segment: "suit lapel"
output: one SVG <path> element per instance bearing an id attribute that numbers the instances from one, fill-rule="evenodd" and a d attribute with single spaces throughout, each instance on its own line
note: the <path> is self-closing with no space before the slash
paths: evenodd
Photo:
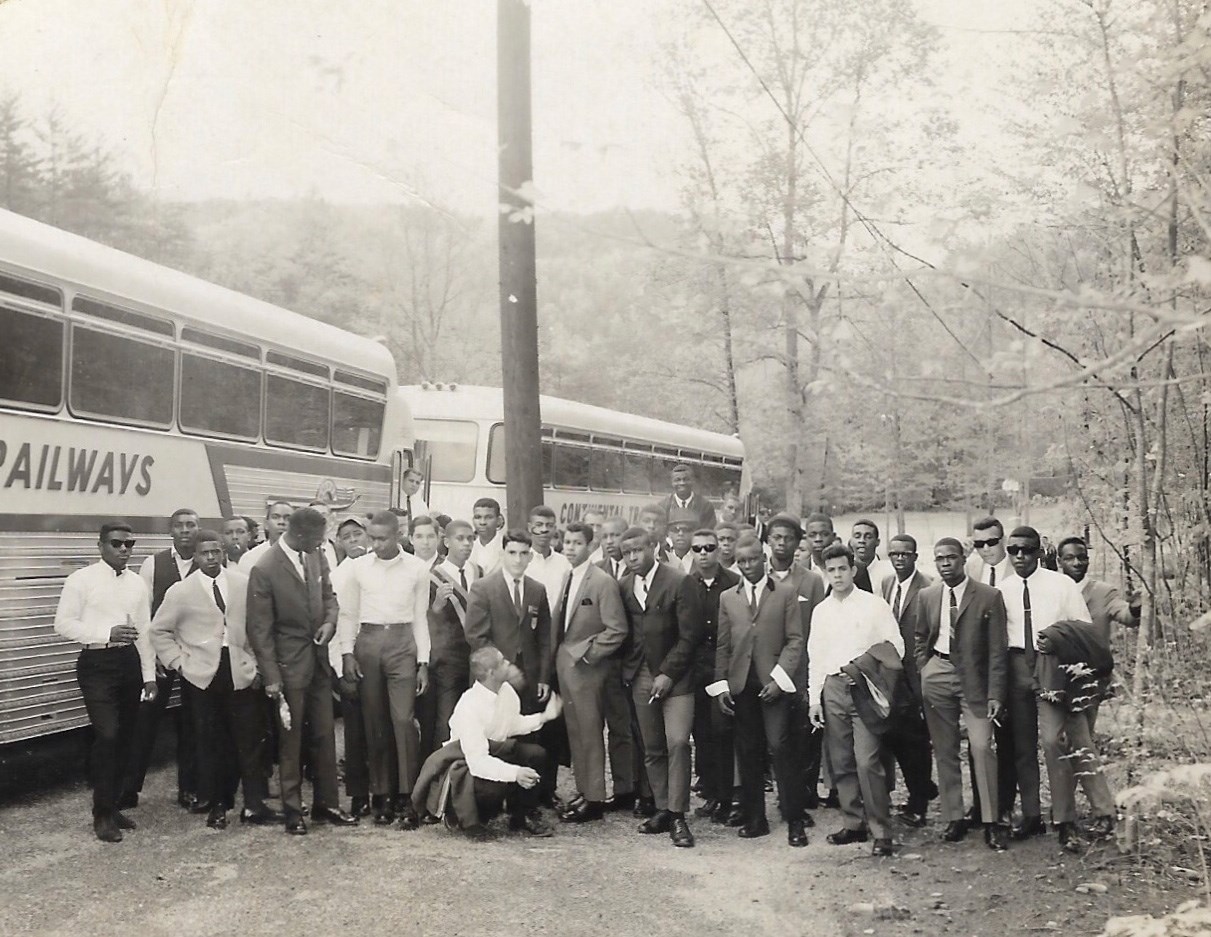
<path id="1" fill-rule="evenodd" d="M 964 595 L 959 603 L 957 616 L 956 617 L 956 622 L 962 620 L 963 616 L 973 599 L 973 590 L 969 581 L 968 586 L 964 591 Z"/>

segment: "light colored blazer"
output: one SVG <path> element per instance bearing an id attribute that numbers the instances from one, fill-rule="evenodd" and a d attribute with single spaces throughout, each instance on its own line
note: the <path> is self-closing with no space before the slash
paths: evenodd
<path id="1" fill-rule="evenodd" d="M 223 635 L 224 619 L 213 599 L 212 586 L 213 580 L 198 570 L 185 579 L 171 586 L 152 621 L 151 639 L 158 658 L 167 668 L 180 670 L 184 679 L 200 689 L 207 689 L 219 667 Z M 227 582 L 226 625 L 233 684 L 236 691 L 250 687 L 257 673 L 257 664 L 246 634 L 248 576 L 229 566 L 225 572 Z"/>
<path id="2" fill-rule="evenodd" d="M 622 647 L 630 633 L 619 587 L 610 574 L 589 563 L 576 594 L 569 597 L 569 603 L 573 611 L 567 630 L 563 628 L 565 613 L 561 600 L 552 624 L 554 634 L 553 643 L 559 653 L 567 654 L 574 661 L 583 660 L 587 664 L 597 664 L 615 655 Z"/>

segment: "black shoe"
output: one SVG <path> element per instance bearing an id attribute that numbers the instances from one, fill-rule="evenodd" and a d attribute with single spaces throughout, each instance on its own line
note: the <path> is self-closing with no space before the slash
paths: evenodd
<path id="1" fill-rule="evenodd" d="M 195 815 L 209 814 L 215 805 L 210 802 L 204 802 L 195 800 L 192 805 L 188 807 L 188 813 Z"/>
<path id="2" fill-rule="evenodd" d="M 661 810 L 652 814 L 649 818 L 639 825 L 638 832 L 646 834 L 659 834 L 669 832 L 672 824 L 672 816 L 668 810 Z"/>
<path id="3" fill-rule="evenodd" d="M 441 822 L 440 818 L 427 810 L 419 815 L 419 821 L 421 825 L 435 825 Z"/>
<path id="4" fill-rule="evenodd" d="M 651 818 L 656 812 L 655 802 L 653 797 L 638 797 L 635 802 L 633 809 L 633 816 L 637 818 Z"/>
<path id="5" fill-rule="evenodd" d="M 1059 845 L 1064 851 L 1072 853 L 1080 853 L 1084 844 L 1081 839 L 1076 824 L 1072 822 L 1063 822 L 1058 825 L 1058 831 Z"/>
<path id="6" fill-rule="evenodd" d="M 787 831 L 787 838 L 789 846 L 798 848 L 808 846 L 808 840 L 803 821 L 797 821 L 793 820 L 788 822 Z"/>
<path id="7" fill-rule="evenodd" d="M 712 816 L 719 806 L 719 801 L 715 799 L 708 799 L 701 805 L 694 810 L 694 816 L 701 818 L 707 818 Z"/>
<path id="8" fill-rule="evenodd" d="M 371 814 L 370 798 L 365 797 L 351 797 L 350 813 L 354 816 L 361 818 Z"/>
<path id="9" fill-rule="evenodd" d="M 695 841 L 687 822 L 683 816 L 679 816 L 671 820 L 670 835 L 671 841 L 675 847 L 688 848 L 694 847 Z"/>
<path id="10" fill-rule="evenodd" d="M 390 826 L 395 820 L 395 815 L 389 809 L 384 806 L 374 811 L 373 816 L 373 824 L 377 826 Z"/>
<path id="11" fill-rule="evenodd" d="M 584 796 L 578 792 L 570 801 L 564 803 L 557 812 L 557 816 L 561 821 L 565 815 L 575 813 L 582 804 L 586 803 Z"/>
<path id="12" fill-rule="evenodd" d="M 739 838 L 756 838 L 766 836 L 770 834 L 770 828 L 766 818 L 761 818 L 755 821 L 747 822 L 738 829 L 737 834 Z"/>
<path id="13" fill-rule="evenodd" d="M 844 828 L 834 833 L 828 834 L 826 838 L 829 843 L 833 845 L 846 845 L 856 843 L 866 843 L 869 839 L 869 832 L 864 829 L 855 830 L 855 829 Z"/>
<path id="14" fill-rule="evenodd" d="M 894 846 L 893 841 L 889 838 L 874 839 L 871 855 L 875 857 L 891 857 L 894 853 Z"/>
<path id="15" fill-rule="evenodd" d="M 209 812 L 206 822 L 207 827 L 218 830 L 222 830 L 226 829 L 228 824 L 226 811 L 220 808 Z"/>
<path id="16" fill-rule="evenodd" d="M 738 804 L 733 804 L 727 816 L 724 821 L 724 825 L 730 828 L 737 828 L 741 826 L 747 821 L 744 812 Z"/>
<path id="17" fill-rule="evenodd" d="M 1090 825 L 1089 834 L 1096 839 L 1104 839 L 1112 836 L 1115 828 L 1115 817 L 1111 815 L 1104 815 L 1095 818 Z"/>
<path id="18" fill-rule="evenodd" d="M 537 809 L 533 809 L 524 813 L 512 815 L 509 820 L 509 830 L 516 832 L 522 832 L 535 837 L 549 837 L 553 835 L 553 829 L 542 817 Z"/>
<path id="19" fill-rule="evenodd" d="M 420 824 L 419 819 L 414 807 L 409 800 L 399 812 L 397 827 L 401 830 L 409 831 L 418 829 Z"/>
<path id="20" fill-rule="evenodd" d="M 561 822 L 576 823 L 584 823 L 603 819 L 605 811 L 602 803 L 582 800 L 576 808 L 563 811 L 559 818 Z"/>
<path id="21" fill-rule="evenodd" d="M 292 835 L 306 835 L 308 831 L 307 823 L 301 814 L 288 814 L 285 820 L 285 833 Z"/>
<path id="22" fill-rule="evenodd" d="M 315 806 L 312 811 L 312 821 L 317 822 L 325 822 L 335 826 L 350 826 L 359 824 L 358 818 L 337 807 Z"/>
<path id="23" fill-rule="evenodd" d="M 832 789 L 826 797 L 820 800 L 820 806 L 833 809 L 839 809 L 841 805 L 839 799 L 836 789 Z"/>
<path id="24" fill-rule="evenodd" d="M 129 830 L 133 831 L 137 828 L 137 824 L 132 820 L 127 817 L 118 810 L 114 810 L 112 814 L 115 824 L 120 830 Z"/>
<path id="25" fill-rule="evenodd" d="M 264 806 L 261 810 L 253 810 L 245 808 L 240 812 L 240 824 L 265 825 L 280 823 L 285 820 L 285 814 Z"/>
<path id="26" fill-rule="evenodd" d="M 725 823 L 732 810 L 733 806 L 730 800 L 721 800 L 717 802 L 716 808 L 711 817 L 712 822 L 719 824 Z"/>
<path id="27" fill-rule="evenodd" d="M 1047 835 L 1047 828 L 1040 816 L 1024 816 L 1021 822 L 1012 828 L 1011 836 L 1014 841 L 1023 841 L 1033 836 Z"/>
<path id="28" fill-rule="evenodd" d="M 956 843 L 962 841 L 966 836 L 968 829 L 966 821 L 961 820 L 959 821 L 952 821 L 947 824 L 941 838 L 946 842 Z"/>
<path id="29" fill-rule="evenodd" d="M 800 818 L 800 822 L 807 828 L 815 828 L 815 823 L 814 817 L 810 812 L 805 809 Z"/>
<path id="30" fill-rule="evenodd" d="M 926 817 L 924 811 L 919 812 L 904 804 L 897 813 L 898 819 L 909 827 L 918 829 L 926 826 Z"/>
<path id="31" fill-rule="evenodd" d="M 139 798 L 139 794 L 134 792 L 126 792 L 119 797 L 117 802 L 116 809 L 119 810 L 133 809 L 138 807 Z"/>
<path id="32" fill-rule="evenodd" d="M 927 796 L 927 801 L 931 802 L 940 796 L 940 790 L 937 784 L 932 779 L 929 783 L 929 792 Z"/>
<path id="33" fill-rule="evenodd" d="M 631 809 L 635 806 L 636 800 L 636 795 L 632 792 L 626 792 L 628 793 L 616 794 L 608 798 L 604 803 L 605 810 L 608 812 L 616 812 Z"/>
<path id="34" fill-rule="evenodd" d="M 1005 827 L 999 824 L 991 823 L 993 824 L 986 824 L 984 831 L 986 845 L 992 850 L 1000 852 L 1006 851 L 1008 847 L 1008 836 Z"/>
<path id="35" fill-rule="evenodd" d="M 558 814 L 565 806 L 563 801 L 553 792 L 539 794 L 539 805 L 553 810 Z"/>
<path id="36" fill-rule="evenodd" d="M 112 814 L 107 813 L 94 816 L 94 831 L 98 840 L 110 843 L 120 843 L 123 839 L 123 835 L 118 827 Z"/>
<path id="37" fill-rule="evenodd" d="M 701 795 L 702 791 L 702 783 L 700 778 L 694 781 L 690 789 L 693 794 Z"/>

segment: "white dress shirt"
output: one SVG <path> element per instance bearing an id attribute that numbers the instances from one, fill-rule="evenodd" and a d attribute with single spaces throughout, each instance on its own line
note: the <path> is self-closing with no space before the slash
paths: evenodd
<path id="1" fill-rule="evenodd" d="M 107 645 L 110 641 L 111 631 L 114 626 L 131 623 L 139 634 L 134 643 L 139 655 L 144 683 L 155 681 L 155 654 L 150 641 L 150 590 L 139 575 L 128 569 L 117 572 L 103 560 L 69 574 L 65 581 L 54 618 L 54 628 L 57 633 L 68 639 L 86 646 Z"/>
<path id="2" fill-rule="evenodd" d="M 1028 584 L 1031 608 L 1031 622 L 1035 649 L 1040 631 L 1061 620 L 1092 621 L 1079 585 L 1065 575 L 1040 566 L 1025 580 L 1014 571 L 1002 581 L 999 574 L 997 588 L 1001 591 L 1006 607 L 1009 648 L 1024 649 L 1025 631 L 1024 584 Z"/>
<path id="3" fill-rule="evenodd" d="M 470 557 L 470 561 L 476 564 L 486 575 L 496 569 L 500 563 L 503 552 L 503 531 L 498 531 L 494 537 L 486 544 L 482 543 L 477 535 L 475 539 Z"/>
<path id="4" fill-rule="evenodd" d="M 428 506 L 419 493 L 410 496 L 404 495 L 404 507 L 408 512 L 408 520 L 424 516 L 433 517 Z"/>
<path id="5" fill-rule="evenodd" d="M 154 590 L 154 579 L 155 555 L 145 558 L 139 569 L 139 575 L 148 587 L 149 593 Z M 179 572 L 180 579 L 184 580 L 193 566 L 194 561 L 192 557 L 183 559 L 172 546 L 171 551 Z"/>
<path id="6" fill-rule="evenodd" d="M 553 618 L 561 595 L 561 590 L 565 576 L 571 571 L 571 564 L 562 554 L 552 551 L 548 556 L 544 557 L 536 551 L 532 551 L 532 558 L 524 574 L 543 585 L 546 591 L 548 608 Z"/>
<path id="7" fill-rule="evenodd" d="M 641 576 L 636 573 L 633 583 L 633 593 L 641 608 L 646 611 L 647 605 L 647 600 L 655 573 L 659 564 L 654 561 L 651 567 L 645 575 Z"/>
<path id="8" fill-rule="evenodd" d="M 226 620 L 226 608 L 229 604 L 228 582 L 225 570 L 221 566 L 218 573 L 213 579 L 200 572 L 200 584 L 204 586 L 207 593 L 218 609 L 218 602 L 214 600 L 214 589 L 217 584 L 219 594 L 223 600 L 224 606 L 220 611 L 223 615 L 222 647 L 229 647 Z"/>
<path id="9" fill-rule="evenodd" d="M 616 560 L 606 555 L 604 558 L 608 565 L 610 574 L 616 581 L 620 581 L 627 572 L 626 562 L 621 559 Z"/>
<path id="10" fill-rule="evenodd" d="M 949 656 L 952 642 L 950 609 L 951 594 L 953 590 L 955 606 L 960 608 L 969 580 L 966 575 L 960 584 L 952 588 L 943 582 L 943 598 L 940 612 L 938 637 L 932 649 Z"/>
<path id="11" fill-rule="evenodd" d="M 431 645 L 427 614 L 429 602 L 429 564 L 401 550 L 391 560 L 383 560 L 373 551 L 342 563 L 341 588 L 338 597 L 339 610 L 337 636 L 342 654 L 352 654 L 360 623 L 381 624 L 410 624 L 415 640 L 418 665 L 429 663 Z"/>
<path id="12" fill-rule="evenodd" d="M 489 741 L 503 741 L 511 737 L 527 735 L 538 730 L 544 722 L 541 714 L 521 715 L 519 698 L 511 685 L 506 683 L 495 693 L 477 680 L 460 698 L 449 720 L 450 738 L 445 744 L 460 743 L 467 766 L 473 778 L 510 783 L 516 782 L 521 766 L 511 764 L 489 754 Z"/>
<path id="13" fill-rule="evenodd" d="M 688 574 L 693 571 L 695 555 L 691 549 L 687 549 L 686 554 L 682 557 L 678 557 L 673 549 L 670 547 L 668 557 L 670 564 L 680 568 L 684 572 Z"/>
<path id="14" fill-rule="evenodd" d="M 453 563 L 449 559 L 445 559 L 437 568 L 443 572 L 453 583 L 461 585 L 460 578 L 460 568 Z M 465 576 L 468 588 L 479 576 L 475 565 L 469 560 L 461 569 L 461 571 Z"/>
<path id="15" fill-rule="evenodd" d="M 811 706 L 820 704 L 824 681 L 828 676 L 840 673 L 842 668 L 863 654 L 876 644 L 885 641 L 891 642 L 902 658 L 904 653 L 904 642 L 890 605 L 880 597 L 855 587 L 842 601 L 832 592 L 814 609 L 808 646 L 809 676 L 808 687 Z"/>
<path id="16" fill-rule="evenodd" d="M 969 577 L 979 583 L 999 587 L 1002 582 L 1016 575 L 1011 564 L 1010 558 L 1006 555 L 994 566 L 988 566 L 974 549 L 965 564 L 965 569 Z M 995 583 L 989 582 L 995 569 Z"/>

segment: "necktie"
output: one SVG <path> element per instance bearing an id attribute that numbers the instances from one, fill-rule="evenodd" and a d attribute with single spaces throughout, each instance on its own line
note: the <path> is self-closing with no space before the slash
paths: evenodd
<path id="1" fill-rule="evenodd" d="M 958 617 L 958 608 L 954 588 L 949 588 L 949 612 L 950 618 L 951 640 L 954 640 Z"/>
<path id="2" fill-rule="evenodd" d="M 466 591 L 468 587 L 468 582 L 466 576 L 465 570 L 460 567 L 459 572 L 460 585 L 463 590 Z"/>
<path id="3" fill-rule="evenodd" d="M 566 585 L 563 591 L 562 599 L 563 621 L 564 631 L 566 631 L 570 622 L 572 611 L 569 607 L 571 599 L 571 594 L 572 576 L 568 573 Z"/>
<path id="4" fill-rule="evenodd" d="M 407 518 L 412 519 L 411 496 L 407 494 L 405 504 L 405 509 L 407 513 Z"/>
<path id="5" fill-rule="evenodd" d="M 1023 591 L 1022 596 L 1024 615 L 1024 647 L 1027 665 L 1032 667 L 1034 658 L 1034 642 L 1031 603 L 1027 579 L 1023 579 Z"/>
<path id="6" fill-rule="evenodd" d="M 757 584 L 750 583 L 747 585 L 748 601 L 751 618 L 755 620 L 758 608 L 757 593 Z"/>
<path id="7" fill-rule="evenodd" d="M 990 567 L 989 581 L 988 585 L 995 587 L 996 583 L 996 570 L 995 566 Z"/>
<path id="8" fill-rule="evenodd" d="M 213 594 L 215 602 L 219 610 L 225 617 L 226 610 L 226 606 L 222 596 L 216 579 L 212 581 Z"/>
<path id="9" fill-rule="evenodd" d="M 900 607 L 902 596 L 902 587 L 901 583 L 897 582 L 893 605 L 894 615 L 898 622 L 900 616 Z M 953 589 L 951 595 L 951 600 L 953 604 Z"/>
<path id="10" fill-rule="evenodd" d="M 642 609 L 646 610 L 647 590 L 647 586 L 645 580 L 638 575 L 635 580 L 636 586 L 636 595 Z"/>
<path id="11" fill-rule="evenodd" d="M 514 579 L 514 601 L 517 614 L 520 616 L 522 612 L 522 596 L 521 579 Z"/>

